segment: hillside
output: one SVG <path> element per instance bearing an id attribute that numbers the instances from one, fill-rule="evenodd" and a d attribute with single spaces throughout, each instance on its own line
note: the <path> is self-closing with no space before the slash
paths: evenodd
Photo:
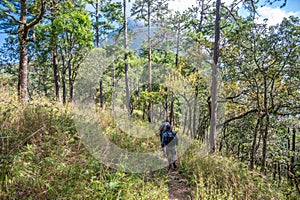
<path id="1" fill-rule="evenodd" d="M 296 199 L 296 196 L 285 196 L 284 192 L 254 172 L 250 173 L 245 165 L 231 158 L 227 158 L 216 155 L 199 156 L 199 144 L 195 143 L 180 160 L 178 170 L 167 173 L 165 168 L 157 171 L 137 174 L 123 172 L 107 167 L 91 156 L 82 143 L 76 131 L 72 117 L 71 105 L 62 106 L 44 99 L 32 102 L 26 107 L 21 106 L 16 100 L 16 96 L 2 90 L 2 100 L 0 104 L 1 138 L 1 188 L 0 193 L 1 199 L 152 199 L 275 199 Z M 118 142 L 130 142 L 122 135 Z M 112 126 L 110 130 L 112 135 L 119 130 Z M 133 148 L 144 148 L 137 145 Z"/>

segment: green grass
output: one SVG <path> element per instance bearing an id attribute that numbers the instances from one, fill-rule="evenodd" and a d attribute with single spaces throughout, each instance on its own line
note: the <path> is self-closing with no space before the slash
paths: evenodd
<path id="1" fill-rule="evenodd" d="M 0 103 L 0 116 L 6 115 L 1 120 L 1 143 L 1 160 L 0 164 L 1 170 L 1 185 L 0 196 L 4 199 L 168 199 L 168 192 L 167 177 L 164 170 L 149 174 L 136 174 L 126 173 L 112 169 L 100 163 L 90 155 L 81 142 L 75 128 L 70 109 L 67 107 L 55 104 L 44 99 L 39 101 L 31 102 L 28 106 L 24 107 L 14 98 L 7 97 L 6 101 Z"/>
<path id="2" fill-rule="evenodd" d="M 193 145 L 181 160 L 180 172 L 187 177 L 193 190 L 194 199 L 230 199 L 234 200 L 243 199 L 241 200 L 249 199 L 254 200 L 258 199 L 267 200 L 271 200 L 293 199 L 290 195 L 290 197 L 285 196 L 281 188 L 277 188 L 276 186 L 271 184 L 272 182 L 263 177 L 258 173 L 254 172 L 250 172 L 245 164 L 235 160 L 217 155 L 199 155 L 199 145 Z"/>
<path id="3" fill-rule="evenodd" d="M 32 102 L 25 107 L 18 103 L 16 96 L 3 90 L 1 94 L 5 100 L 0 102 L 0 133 L 1 155 L 0 166 L 1 171 L 0 182 L 0 198 L 5 199 L 138 199 L 168 199 L 169 179 L 164 169 L 152 173 L 134 174 L 115 170 L 100 163 L 87 151 L 78 136 L 73 120 L 70 105 L 62 106 L 44 99 Z M 235 160 L 215 155 L 199 156 L 199 145 L 194 144 L 183 156 L 180 161 L 179 172 L 187 178 L 194 199 L 274 199 L 298 199 L 295 195 L 285 196 L 281 189 L 271 184 L 258 174 L 249 172 L 245 165 Z M 150 151 L 159 149 L 159 140 L 155 137 L 149 138 L 145 141 L 127 135 L 118 129 L 112 117 L 106 112 L 100 112 L 99 118 L 105 134 L 116 144 L 131 151 Z"/>

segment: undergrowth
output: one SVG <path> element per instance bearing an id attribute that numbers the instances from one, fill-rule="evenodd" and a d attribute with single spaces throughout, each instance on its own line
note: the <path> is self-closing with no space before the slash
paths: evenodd
<path id="1" fill-rule="evenodd" d="M 57 104 L 43 98 L 36 101 L 32 101 L 25 107 L 18 102 L 16 95 L 1 89 L 0 110 L 0 150 L 0 166 L 1 170 L 0 183 L 0 199 L 137 199 L 168 199 L 168 177 L 164 169 L 155 172 L 139 174 L 126 173 L 112 169 L 102 164 L 92 157 L 81 142 L 80 137 L 76 131 L 70 107 Z M 189 186 L 193 192 L 193 199 L 258 199 L 292 199 L 295 197 L 286 197 L 281 190 L 272 185 L 258 174 L 250 173 L 246 166 L 233 160 L 219 156 L 199 156 L 198 145 L 194 145 L 186 152 L 180 160 L 179 172 L 189 180 Z M 151 151 L 159 149 L 160 145 L 157 137 L 151 137 L 144 140 L 128 136 L 118 129 L 112 116 L 105 112 L 101 112 L 98 117 L 105 134 L 116 144 L 131 151 Z"/>
<path id="2" fill-rule="evenodd" d="M 190 184 L 193 189 L 193 199 L 203 199 L 212 200 L 216 199 L 237 200 L 270 200 L 297 199 L 297 197 L 290 196 L 286 196 L 283 191 L 258 173 L 249 171 L 248 167 L 244 164 L 233 159 L 216 155 L 203 155 L 199 154 L 199 144 L 194 144 L 186 153 L 182 159 L 179 171 L 188 178 Z"/>
<path id="3" fill-rule="evenodd" d="M 18 103 L 15 94 L 9 94 L 5 91 L 1 91 L 3 98 L 0 104 L 1 144 L 1 159 L 0 164 L 1 170 L 0 195 L 1 199 L 168 199 L 168 194 L 167 177 L 164 170 L 149 174 L 150 173 L 138 174 L 126 173 L 112 169 L 100 163 L 92 157 L 81 143 L 77 134 L 70 109 L 66 106 L 59 105 L 51 102 L 45 99 L 40 99 L 37 101 L 32 101 L 25 107 Z"/>

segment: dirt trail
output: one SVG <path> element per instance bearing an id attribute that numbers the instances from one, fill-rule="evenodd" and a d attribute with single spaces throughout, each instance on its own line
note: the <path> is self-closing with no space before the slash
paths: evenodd
<path id="1" fill-rule="evenodd" d="M 188 182 L 185 177 L 179 174 L 177 170 L 170 170 L 169 174 L 168 172 L 170 178 L 169 185 L 170 183 L 169 194 L 169 200 L 190 200 L 192 199 L 189 194 L 188 187 L 189 189 Z"/>

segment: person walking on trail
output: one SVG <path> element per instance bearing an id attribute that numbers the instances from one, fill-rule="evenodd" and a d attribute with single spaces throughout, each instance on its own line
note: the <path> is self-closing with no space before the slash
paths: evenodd
<path id="1" fill-rule="evenodd" d="M 176 155 L 177 151 L 176 147 L 178 146 L 178 138 L 175 131 L 173 133 L 171 125 L 167 124 L 169 125 L 166 125 L 166 129 L 164 133 L 162 135 L 161 145 L 164 156 L 166 156 L 168 160 L 168 164 L 169 164 L 168 169 L 169 171 L 172 167 L 175 169 L 177 168 L 176 161 Z"/>

